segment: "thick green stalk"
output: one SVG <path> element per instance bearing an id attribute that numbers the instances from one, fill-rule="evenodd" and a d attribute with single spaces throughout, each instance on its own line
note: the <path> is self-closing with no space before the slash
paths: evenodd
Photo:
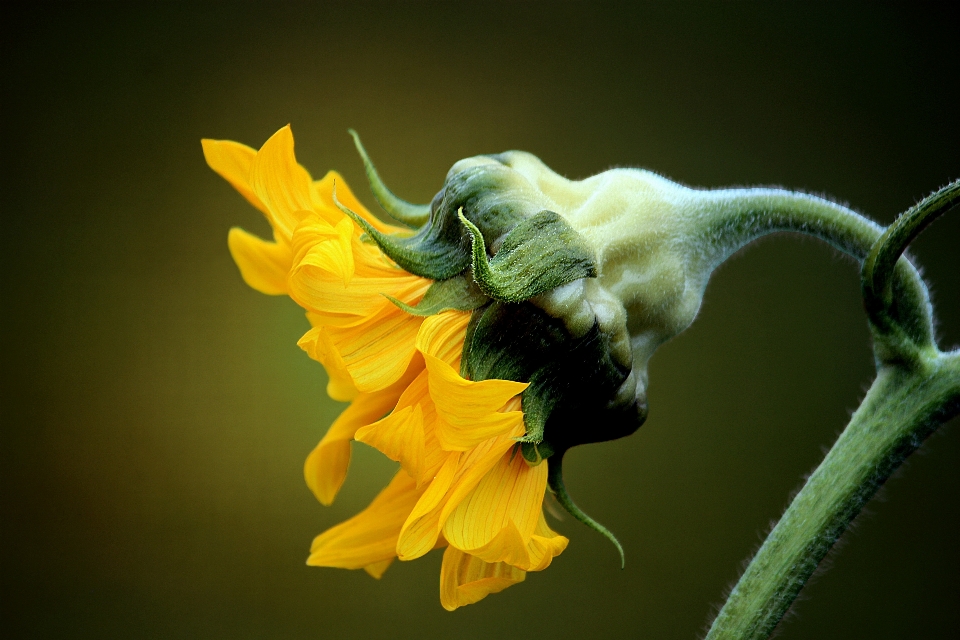
<path id="1" fill-rule="evenodd" d="M 933 342 L 932 313 L 925 284 L 901 254 L 921 230 L 960 199 L 960 183 L 953 183 L 919 203 L 881 234 L 879 227 L 844 208 L 813 197 L 778 191 L 737 190 L 717 193 L 714 199 L 719 206 L 712 232 L 720 233 L 717 256 L 729 255 L 737 243 L 773 230 L 795 230 L 819 237 L 863 262 L 861 277 L 865 306 L 873 333 L 878 375 L 860 406 L 820 466 L 815 470 L 749 564 L 710 628 L 707 639 L 767 639 L 824 557 L 867 502 L 898 467 L 941 424 L 960 413 L 960 350 L 942 354 Z"/>
<path id="2" fill-rule="evenodd" d="M 917 367 L 884 366 L 848 425 L 822 463 L 810 477 L 753 559 L 715 620 L 707 636 L 708 640 L 732 639 L 765 639 L 771 634 L 819 563 L 869 499 L 901 463 L 941 424 L 960 412 L 960 351 L 924 358 Z"/>

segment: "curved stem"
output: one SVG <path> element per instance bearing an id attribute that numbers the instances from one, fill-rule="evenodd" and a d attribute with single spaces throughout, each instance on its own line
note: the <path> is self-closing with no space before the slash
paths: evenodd
<path id="1" fill-rule="evenodd" d="M 806 234 L 820 239 L 862 263 L 884 232 L 882 227 L 847 208 L 819 197 L 784 190 L 756 188 L 697 191 L 697 198 L 691 198 L 691 215 L 695 216 L 698 233 L 694 240 L 706 269 L 710 271 L 750 242 L 768 234 L 785 231 Z M 906 258 L 902 258 L 895 264 L 893 284 L 894 307 L 890 311 L 893 318 L 916 344 L 933 347 L 932 309 L 927 290 L 918 272 Z M 887 361 L 882 353 L 880 361 Z"/>
<path id="2" fill-rule="evenodd" d="M 872 323 L 880 329 L 889 331 L 893 329 L 891 320 L 887 314 L 893 302 L 892 275 L 894 265 L 910 243 L 928 226 L 940 216 L 955 206 L 960 198 L 960 179 L 932 194 L 901 215 L 883 234 L 864 261 L 862 268 L 862 284 L 865 307 Z"/>
<path id="3" fill-rule="evenodd" d="M 707 640 L 734 639 L 764 639 L 771 634 L 819 563 L 863 506 L 899 465 L 941 424 L 960 412 L 960 351 L 923 358 L 920 367 L 883 366 L 863 402 L 824 460 L 811 476 L 767 538 L 729 596 L 707 635 Z"/>
<path id="4" fill-rule="evenodd" d="M 720 262 L 751 240 L 773 231 L 797 231 L 818 237 L 863 262 L 861 278 L 865 307 L 871 320 L 878 375 L 846 429 L 788 507 L 735 586 L 708 633 L 707 639 L 764 639 L 772 633 L 822 559 L 866 503 L 898 467 L 939 425 L 960 413 L 960 350 L 942 354 L 933 342 L 932 311 L 927 290 L 918 273 L 902 255 L 907 245 L 932 221 L 960 200 L 960 181 L 932 195 L 904 214 L 886 231 L 849 210 L 819 198 L 777 190 L 736 190 L 708 192 L 714 209 L 703 216 L 712 222 L 701 241 L 712 249 L 703 257 Z"/>

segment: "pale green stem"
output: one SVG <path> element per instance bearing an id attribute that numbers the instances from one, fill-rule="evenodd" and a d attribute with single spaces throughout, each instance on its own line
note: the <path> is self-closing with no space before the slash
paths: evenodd
<path id="1" fill-rule="evenodd" d="M 739 579 L 708 633 L 707 639 L 765 639 L 772 633 L 822 559 L 864 506 L 891 474 L 941 424 L 960 412 L 960 351 L 942 354 L 934 343 L 929 293 L 915 268 L 904 258 L 897 259 L 907 244 L 929 221 L 956 201 L 956 183 L 920 204 L 886 233 L 878 225 L 837 204 L 811 196 L 773 189 L 745 189 L 702 192 L 696 217 L 702 232 L 695 240 L 703 266 L 711 270 L 749 242 L 772 232 L 793 231 L 815 236 L 862 262 L 868 256 L 881 255 L 884 272 L 878 278 L 872 268 L 865 268 L 862 278 L 868 302 L 872 291 L 883 291 L 881 308 L 868 308 L 878 369 L 877 377 L 846 429 L 800 491 Z M 890 239 L 904 241 L 886 246 Z"/>
<path id="2" fill-rule="evenodd" d="M 763 236 L 778 232 L 796 232 L 818 238 L 862 263 L 883 233 L 884 228 L 843 206 L 815 196 L 776 189 L 726 189 L 698 192 L 696 217 L 698 233 L 694 243 L 699 247 L 704 266 L 710 271 L 746 245 Z M 889 312 L 905 329 L 916 344 L 933 346 L 932 308 L 927 290 L 918 272 L 904 257 L 896 265 L 893 286 L 894 308 Z"/>
<path id="3" fill-rule="evenodd" d="M 823 461 L 810 477 L 765 541 L 729 596 L 707 635 L 707 640 L 764 639 L 771 634 L 819 563 L 878 488 L 921 443 L 941 424 L 960 412 L 960 353 L 954 352 L 923 359 L 920 366 L 909 369 L 898 365 L 884 366 L 848 425 Z"/>

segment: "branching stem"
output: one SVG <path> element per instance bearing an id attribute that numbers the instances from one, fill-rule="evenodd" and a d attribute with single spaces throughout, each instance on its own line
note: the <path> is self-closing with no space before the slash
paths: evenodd
<path id="1" fill-rule="evenodd" d="M 845 430 L 786 510 L 744 572 L 708 631 L 707 640 L 762 639 L 769 637 L 826 554 L 881 485 L 934 430 L 960 412 L 960 350 L 942 354 L 933 341 L 932 314 L 928 292 L 918 273 L 902 255 L 909 242 L 960 199 L 960 182 L 955 182 L 920 202 L 886 231 L 850 210 L 820 198 L 777 190 L 729 190 L 712 192 L 701 218 L 710 221 L 700 242 L 709 248 L 703 258 L 719 263 L 749 241 L 774 231 L 798 231 L 824 240 L 862 262 L 862 288 L 873 335 L 878 375 Z"/>

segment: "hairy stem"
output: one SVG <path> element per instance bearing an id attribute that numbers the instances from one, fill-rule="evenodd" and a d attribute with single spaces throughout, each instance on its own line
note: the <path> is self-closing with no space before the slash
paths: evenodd
<path id="1" fill-rule="evenodd" d="M 882 235 L 884 228 L 847 208 L 819 197 L 784 190 L 783 189 L 728 189 L 697 192 L 699 197 L 695 199 L 698 235 L 694 241 L 701 249 L 701 258 L 711 270 L 749 243 L 763 236 L 778 232 L 797 232 L 823 240 L 838 250 L 862 262 Z M 907 259 L 901 257 L 894 268 L 892 317 L 915 344 L 932 347 L 934 343 L 931 305 L 926 287 L 917 271 Z"/>
<path id="2" fill-rule="evenodd" d="M 819 563 L 865 504 L 892 473 L 938 426 L 960 412 L 960 351 L 924 359 L 919 367 L 884 366 L 849 424 L 821 464 L 811 476 L 767 538 L 730 595 L 707 635 L 708 640 L 733 639 L 763 639 L 770 635 Z"/>
<path id="3" fill-rule="evenodd" d="M 845 430 L 799 492 L 749 564 L 712 625 L 707 639 L 764 639 L 772 633 L 822 559 L 864 506 L 897 468 L 939 425 L 960 413 L 960 350 L 942 354 L 933 342 L 932 312 L 927 289 L 915 269 L 901 256 L 907 245 L 933 220 L 960 200 L 960 183 L 953 183 L 917 204 L 886 231 L 843 207 L 815 197 L 775 190 L 736 190 L 709 192 L 716 210 L 703 216 L 713 221 L 709 233 L 716 234 L 709 259 L 723 260 L 752 239 L 774 231 L 797 231 L 818 237 L 862 262 L 861 279 L 864 301 L 873 334 L 878 371 L 876 379 Z"/>
<path id="4" fill-rule="evenodd" d="M 862 268 L 862 285 L 865 308 L 871 322 L 878 331 L 885 334 L 899 334 L 894 319 L 889 316 L 889 311 L 894 302 L 894 296 L 891 277 L 896 263 L 909 244 L 928 226 L 960 201 L 960 179 L 932 194 L 901 215 L 883 234 L 864 261 Z"/>

